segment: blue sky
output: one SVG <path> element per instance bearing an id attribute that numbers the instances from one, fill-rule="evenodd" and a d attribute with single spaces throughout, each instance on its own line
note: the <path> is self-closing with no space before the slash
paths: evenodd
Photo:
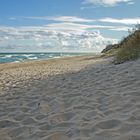
<path id="1" fill-rule="evenodd" d="M 140 22 L 140 6 L 140 0 L 1 0 L 0 3 L 0 52 L 5 51 L 43 51 L 101 51 L 107 44 L 111 43 L 115 43 L 128 34 L 128 29 L 131 29 L 136 23 Z"/>

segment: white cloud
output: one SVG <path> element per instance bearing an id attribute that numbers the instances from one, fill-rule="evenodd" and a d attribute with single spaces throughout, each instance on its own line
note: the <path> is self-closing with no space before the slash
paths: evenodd
<path id="1" fill-rule="evenodd" d="M 54 23 L 47 25 L 46 26 L 47 29 L 50 30 L 54 30 L 65 31 L 69 32 L 73 31 L 76 32 L 74 31 L 81 32 L 82 32 L 86 30 L 91 30 L 95 29 L 93 30 L 100 29 L 110 29 L 115 27 L 113 26 L 109 26 L 95 25 L 89 25 L 85 24 L 71 23 L 64 22 L 62 23 Z"/>
<path id="2" fill-rule="evenodd" d="M 131 25 L 135 24 L 140 23 L 140 17 L 136 17 L 138 18 L 128 18 L 120 19 L 110 18 L 106 18 L 100 19 L 97 21 L 104 22 L 113 23 L 124 24 Z"/>
<path id="3" fill-rule="evenodd" d="M 22 18 L 26 19 L 43 20 L 48 20 L 57 22 L 58 23 L 53 23 L 48 26 L 49 27 L 53 26 L 54 24 L 57 28 L 57 26 L 65 26 L 63 27 L 67 26 L 67 27 L 69 26 L 74 27 L 81 26 L 81 28 L 86 28 L 90 26 L 97 28 L 111 28 L 111 26 L 107 26 L 95 25 L 94 26 L 92 25 L 91 24 L 99 22 L 105 22 L 112 23 L 125 24 L 129 25 L 133 24 L 140 23 L 140 17 L 130 18 L 125 18 L 119 19 L 107 17 L 100 19 L 92 19 L 84 18 L 73 16 L 57 16 L 55 17 L 19 17 Z M 8 19 L 14 20 L 16 20 L 19 18 L 12 17 Z M 90 25 L 88 25 L 89 23 Z"/>
<path id="4" fill-rule="evenodd" d="M 133 4 L 134 4 L 134 1 L 135 0 L 84 0 L 84 2 L 82 3 L 87 4 L 92 4 L 102 6 L 106 7 L 104 6 L 114 6 L 120 3 L 124 3 L 131 4 L 129 3 Z M 132 3 L 132 2 L 133 2 L 133 3 Z"/>
<path id="5" fill-rule="evenodd" d="M 0 50 L 3 51 L 89 51 L 98 52 L 100 51 L 108 44 L 117 42 L 117 39 L 107 38 L 103 37 L 100 33 L 99 31 L 86 31 L 86 29 L 91 27 L 88 25 L 81 25 L 77 24 L 77 25 L 73 24 L 63 23 L 63 27 L 61 23 L 59 26 L 57 26 L 53 24 L 45 26 L 21 27 L 16 28 L 12 27 L 0 27 Z M 75 30 L 72 31 L 73 27 Z M 78 30 L 75 29 L 77 28 Z"/>
<path id="6" fill-rule="evenodd" d="M 47 25 L 46 24 L 46 28 L 50 30 L 54 30 L 65 31 L 65 30 L 69 32 L 69 31 L 73 31 L 82 32 L 84 30 L 90 28 L 88 27 L 92 27 L 91 26 L 83 24 L 70 23 L 64 22 L 62 23 L 54 23 Z"/>
<path id="7" fill-rule="evenodd" d="M 140 23 L 140 17 L 130 18 L 125 18 L 119 19 L 115 18 L 107 17 L 100 19 L 92 19 L 84 18 L 73 16 L 59 16 L 55 17 L 22 17 L 20 18 L 28 19 L 43 20 L 54 21 L 58 23 L 51 24 L 49 25 L 54 25 L 58 26 L 62 24 L 62 25 L 64 24 L 68 26 L 68 25 L 73 26 L 78 26 L 80 25 L 81 26 L 83 22 L 84 24 L 82 25 L 86 25 L 86 28 L 88 23 L 90 24 L 93 23 L 91 24 L 98 22 L 105 22 L 112 23 L 125 24 L 129 25 L 133 24 Z M 12 17 L 8 19 L 15 20 L 19 18 Z M 107 27 L 111 28 L 108 26 L 103 26 L 101 27 L 101 26 L 99 28 L 109 28 Z"/>
<path id="8" fill-rule="evenodd" d="M 133 29 L 129 27 L 128 27 L 116 27 L 118 28 L 113 28 L 108 30 L 119 31 L 124 31 L 128 32 L 128 31 Z"/>
<path id="9" fill-rule="evenodd" d="M 134 1 L 130 1 L 129 3 L 128 1 L 128 5 L 132 5 L 136 3 Z"/>
<path id="10" fill-rule="evenodd" d="M 110 38 L 104 37 L 100 34 L 99 30 L 103 29 L 115 31 L 119 32 L 120 31 L 127 31 L 132 28 L 129 26 L 137 23 L 140 22 L 140 18 L 139 17 L 133 18 L 129 18 L 117 19 L 108 17 L 100 19 L 90 19 L 82 18 L 74 16 L 58 16 L 56 17 L 19 17 L 22 18 L 31 19 L 42 20 L 46 20 L 55 21 L 55 23 L 51 23 L 43 26 L 32 26 L 16 27 L 12 27 L 0 26 L 0 51 L 12 50 L 27 51 L 82 51 L 91 51 L 95 52 L 100 51 L 107 45 L 113 43 L 115 43 L 119 40 Z M 86 0 L 86 2 L 95 2 L 101 4 L 109 4 L 109 2 L 112 6 L 117 3 L 122 2 L 121 0 L 116 1 L 108 0 L 104 0 L 100 1 L 96 0 Z M 101 24 L 106 23 L 110 23 L 111 26 L 102 25 L 98 25 Z M 10 17 L 12 18 L 8 18 L 12 20 L 17 20 L 18 18 Z M 133 2 L 130 0 L 123 0 L 124 3 L 125 2 Z M 119 25 L 122 24 L 122 26 Z M 95 24 L 98 23 L 97 25 Z"/>
<path id="11" fill-rule="evenodd" d="M 87 22 L 94 22 L 95 20 L 83 18 L 81 18 L 74 16 L 61 16 L 51 17 L 47 17 L 43 16 L 45 17 L 20 17 L 26 19 L 42 20 L 44 20 L 56 21 L 63 22 L 75 22 L 73 23 L 80 22 L 78 23 L 82 22 L 80 23 L 84 22 L 82 23 Z M 14 17 L 10 18 L 13 19 L 13 18 Z"/>
<path id="12" fill-rule="evenodd" d="M 83 18 L 81 18 L 74 16 L 60 16 L 58 17 L 51 17 L 47 19 L 50 20 L 57 21 L 66 22 L 94 22 L 95 20 Z"/>
<path id="13" fill-rule="evenodd" d="M 12 20 L 16 20 L 16 18 L 15 17 L 11 17 L 8 19 Z"/>

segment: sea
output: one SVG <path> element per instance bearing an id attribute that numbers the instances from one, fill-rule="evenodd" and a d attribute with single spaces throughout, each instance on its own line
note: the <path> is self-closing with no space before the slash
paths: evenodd
<path id="1" fill-rule="evenodd" d="M 39 60 L 46 60 L 52 58 L 57 58 L 66 57 L 77 56 L 86 54 L 88 53 L 76 53 L 78 52 L 74 53 L 58 52 L 49 52 L 47 53 L 0 53 L 0 63 L 11 63 L 15 62 L 14 63 L 30 61 Z"/>

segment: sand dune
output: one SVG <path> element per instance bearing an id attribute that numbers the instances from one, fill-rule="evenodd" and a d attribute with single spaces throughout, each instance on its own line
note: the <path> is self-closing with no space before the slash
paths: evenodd
<path id="1" fill-rule="evenodd" d="M 103 58 L 95 59 L 89 57 L 77 57 L 71 58 L 37 62 L 30 62 L 22 64 L 10 64 L 0 65 L 1 83 L 2 87 L 0 101 L 0 139 L 3 140 L 140 140 L 140 69 L 140 59 L 134 62 L 130 62 L 119 65 L 111 64 L 112 58 L 102 59 Z"/>

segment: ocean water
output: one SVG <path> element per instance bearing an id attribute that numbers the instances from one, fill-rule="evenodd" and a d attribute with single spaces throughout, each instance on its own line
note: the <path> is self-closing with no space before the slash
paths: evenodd
<path id="1" fill-rule="evenodd" d="M 50 58 L 56 58 L 65 57 L 72 56 L 76 56 L 81 55 L 86 53 L 58 53 L 58 52 L 56 53 L 52 52 L 54 53 L 49 52 L 51 53 L 0 53 L 0 63 L 5 63 L 20 62 L 30 61 L 37 60 L 46 60 Z"/>

